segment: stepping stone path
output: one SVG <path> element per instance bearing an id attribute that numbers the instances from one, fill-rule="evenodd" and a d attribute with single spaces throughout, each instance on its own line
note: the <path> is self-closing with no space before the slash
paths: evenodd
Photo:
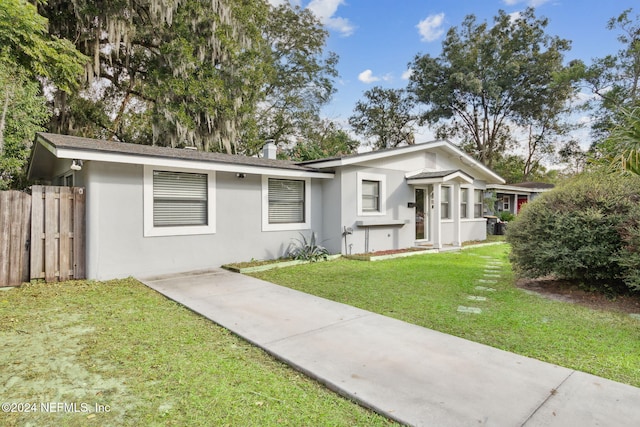
<path id="1" fill-rule="evenodd" d="M 482 312 L 483 311 L 479 308 L 474 307 L 458 306 L 457 311 L 462 313 L 481 314 Z"/>
<path id="2" fill-rule="evenodd" d="M 477 286 L 476 285 L 475 290 L 489 292 L 495 292 L 496 290 L 496 289 L 488 287 L 481 286 Z"/>
<path id="3" fill-rule="evenodd" d="M 494 257 L 488 256 L 481 256 L 479 257 L 487 260 L 484 271 L 483 279 L 478 279 L 478 283 L 485 284 L 495 284 L 499 281 L 494 280 L 501 277 L 500 271 L 502 271 L 503 263 Z M 470 307 L 459 305 L 456 311 L 463 313 L 478 314 L 482 314 L 482 309 L 477 307 Z M 480 302 L 487 301 L 487 297 L 472 295 L 467 296 L 467 300 Z M 476 286 L 475 290 L 483 292 L 495 292 L 496 289 L 484 286 Z"/>

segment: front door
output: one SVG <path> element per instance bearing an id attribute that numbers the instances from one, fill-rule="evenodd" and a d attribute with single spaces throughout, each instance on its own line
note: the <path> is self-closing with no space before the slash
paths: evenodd
<path id="1" fill-rule="evenodd" d="M 429 211 L 428 193 L 426 189 L 422 188 L 415 188 L 415 230 L 416 240 L 429 240 L 429 217 L 428 213 Z"/>

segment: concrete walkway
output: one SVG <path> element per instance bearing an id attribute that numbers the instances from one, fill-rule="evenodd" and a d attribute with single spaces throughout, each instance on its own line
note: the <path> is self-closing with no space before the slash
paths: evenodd
<path id="1" fill-rule="evenodd" d="M 259 280 L 220 269 L 140 279 L 143 283 L 253 343 L 290 365 L 325 384 L 332 389 L 388 417 L 410 426 L 640 426 L 640 389 L 503 351 Z"/>

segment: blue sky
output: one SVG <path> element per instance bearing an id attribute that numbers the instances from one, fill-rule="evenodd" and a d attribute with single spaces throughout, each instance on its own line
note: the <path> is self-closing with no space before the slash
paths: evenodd
<path id="1" fill-rule="evenodd" d="M 344 123 L 351 114 L 357 101 L 361 99 L 365 91 L 377 85 L 387 88 L 403 88 L 407 85 L 406 75 L 408 63 L 418 54 L 440 55 L 442 39 L 450 27 L 460 25 L 467 14 L 475 14 L 479 20 L 491 21 L 501 8 L 509 14 L 524 10 L 528 6 L 536 7 L 536 16 L 550 18 L 547 33 L 571 40 L 573 49 L 565 55 L 565 60 L 580 59 L 588 63 L 594 58 L 617 52 L 620 46 L 616 39 L 617 33 L 606 29 L 607 21 L 628 8 L 634 8 L 634 14 L 640 13 L 640 2 L 636 0 L 269 0 L 273 5 L 287 1 L 312 10 L 330 32 L 327 49 L 338 54 L 340 58 L 338 66 L 340 77 L 336 84 L 337 91 L 331 103 L 324 110 L 325 117 Z M 418 142 L 425 139 L 417 137 Z"/>

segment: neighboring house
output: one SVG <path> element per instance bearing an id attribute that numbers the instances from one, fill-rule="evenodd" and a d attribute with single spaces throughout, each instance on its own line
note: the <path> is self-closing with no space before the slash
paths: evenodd
<path id="1" fill-rule="evenodd" d="M 491 184 L 487 185 L 487 189 L 493 199 L 495 200 L 493 213 L 499 216 L 501 212 L 508 212 L 514 215 L 518 214 L 523 205 L 534 199 L 542 193 L 551 190 L 554 186 L 553 184 L 530 182 L 506 185 L 502 184 Z"/>
<path id="2" fill-rule="evenodd" d="M 447 245 L 457 247 L 464 241 L 486 239 L 486 221 L 483 217 L 483 195 L 488 185 L 505 183 L 500 177 L 445 140 L 349 156 L 298 163 L 275 160 L 275 145 L 267 144 L 261 158 L 132 144 L 42 133 L 36 137 L 29 168 L 29 177 L 44 184 L 86 187 L 87 277 L 100 280 L 133 275 L 150 275 L 208 268 L 231 262 L 276 258 L 284 255 L 292 240 L 316 231 L 320 242 L 332 253 L 358 253 L 425 245 L 438 249 Z"/>

